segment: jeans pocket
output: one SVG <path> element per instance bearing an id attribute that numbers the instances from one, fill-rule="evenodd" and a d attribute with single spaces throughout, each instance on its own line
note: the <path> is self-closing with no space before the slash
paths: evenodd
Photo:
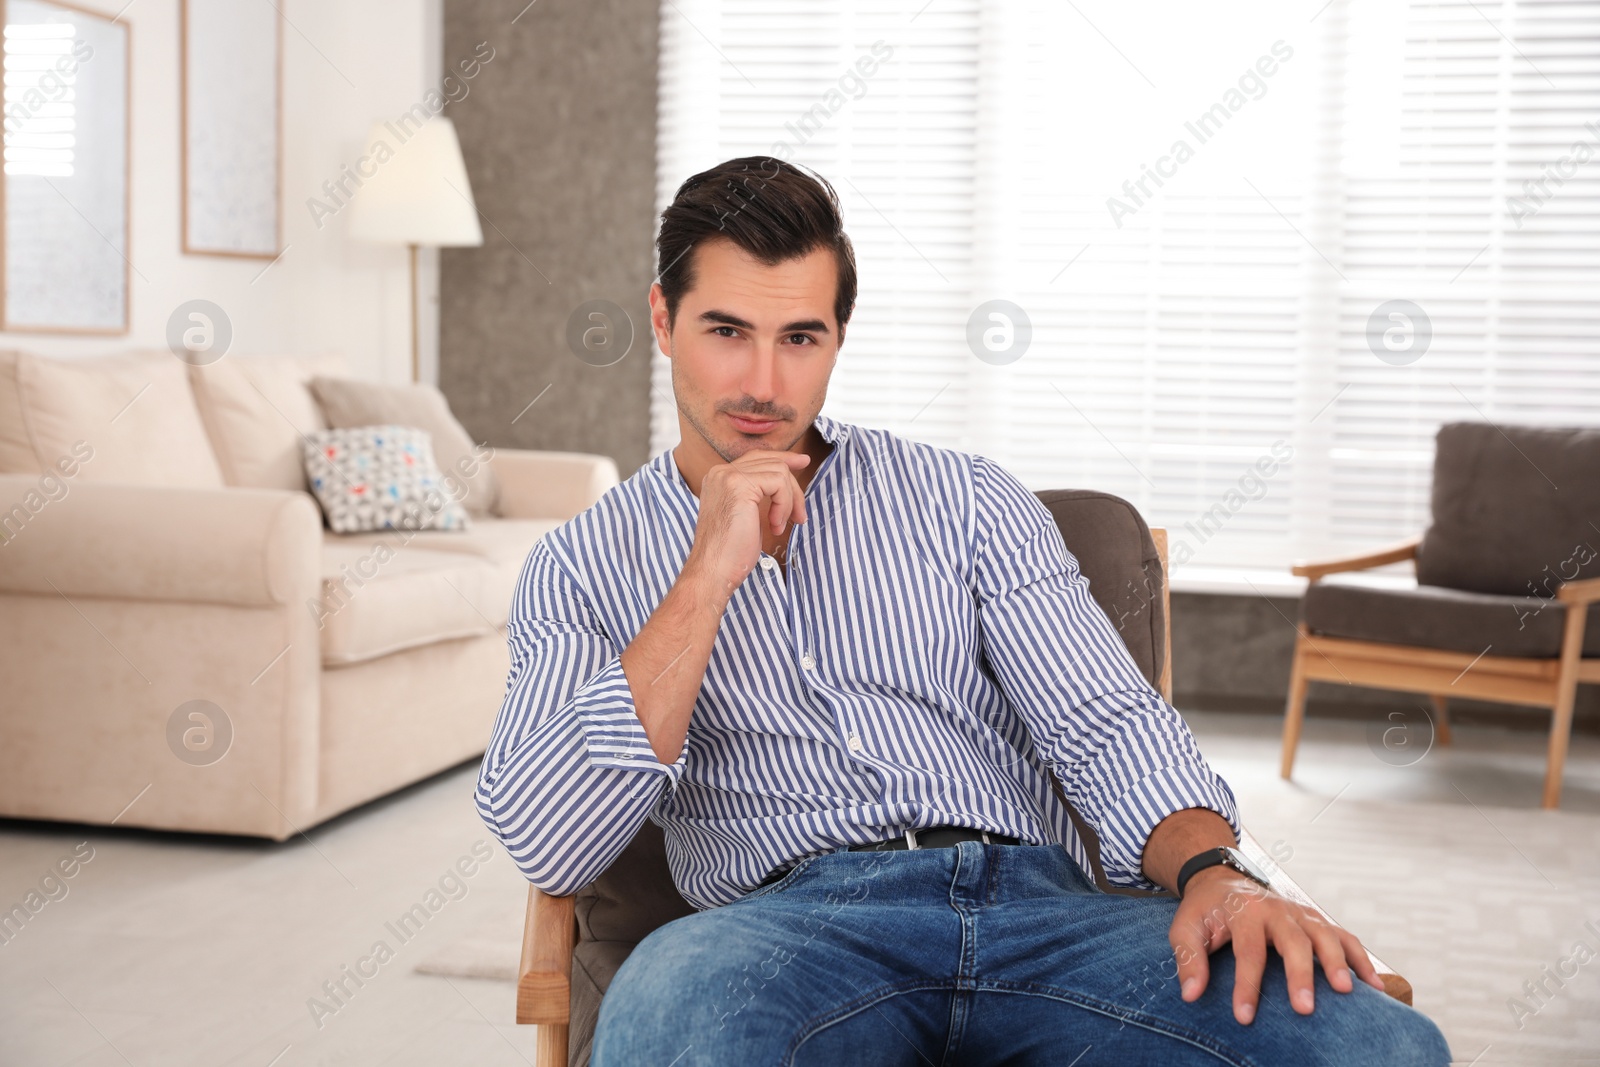
<path id="1" fill-rule="evenodd" d="M 799 875 L 813 864 L 821 856 L 815 855 L 800 860 L 784 874 L 782 878 L 768 885 L 760 886 L 734 901 L 738 903 L 779 891 L 793 884 Z"/>

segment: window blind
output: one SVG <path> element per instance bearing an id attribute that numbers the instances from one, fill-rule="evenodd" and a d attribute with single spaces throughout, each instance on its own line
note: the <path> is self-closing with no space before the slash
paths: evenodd
<path id="1" fill-rule="evenodd" d="M 1367 47 L 1352 50 L 1343 74 L 1346 88 L 1378 78 L 1388 89 L 1348 110 L 1343 127 L 1344 278 L 1340 282 L 1337 347 L 1339 402 L 1330 410 L 1329 526 L 1307 536 L 1338 544 L 1368 544 L 1414 533 L 1426 523 L 1433 434 L 1441 422 L 1457 420 L 1586 425 L 1600 423 L 1600 163 L 1600 48 L 1600 2 L 1462 1 L 1395 6 L 1363 4 L 1353 10 L 1351 38 Z M 1373 358 L 1365 335 L 1373 309 L 1394 298 L 1409 299 L 1423 311 L 1432 341 L 1414 362 L 1393 366 Z"/>
<path id="2" fill-rule="evenodd" d="M 1352 549 L 1418 532 L 1425 525 L 1433 430 L 1450 418 L 1592 423 L 1600 412 L 1600 316 L 1596 311 L 1600 170 L 1578 147 L 1600 107 L 1600 0 L 1226 5 L 1011 2 L 958 4 L 668 0 L 662 5 L 659 207 L 688 175 L 734 155 L 775 153 L 817 169 L 838 187 L 858 257 L 862 290 L 825 410 L 829 415 L 996 457 L 1032 487 L 1100 488 L 1126 497 L 1171 534 L 1175 566 L 1282 568 L 1294 558 Z M 997 298 L 1020 306 L 1033 331 L 1027 350 L 1012 361 L 979 359 L 968 341 L 969 316 Z M 653 448 L 678 441 L 667 361 L 654 355 Z M 847 76 L 874 47 L 889 54 L 866 79 Z"/>

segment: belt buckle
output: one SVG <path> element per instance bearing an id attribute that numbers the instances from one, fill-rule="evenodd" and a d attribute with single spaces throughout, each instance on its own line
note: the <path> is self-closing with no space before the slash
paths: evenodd
<path id="1" fill-rule="evenodd" d="M 916 830 L 907 828 L 904 835 L 907 842 L 907 846 L 908 850 L 915 850 L 921 848 L 916 839 Z"/>
<path id="2" fill-rule="evenodd" d="M 988 845 L 992 843 L 989 836 L 988 831 L 980 831 L 982 842 Z"/>

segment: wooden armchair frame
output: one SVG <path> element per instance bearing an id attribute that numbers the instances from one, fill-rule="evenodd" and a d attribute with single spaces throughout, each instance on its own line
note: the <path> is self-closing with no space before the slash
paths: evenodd
<path id="1" fill-rule="evenodd" d="M 537 1025 L 535 1066 L 540 1067 L 567 1067 L 572 958 L 578 937 L 573 896 L 550 896 L 530 884 L 516 1002 L 516 1023 Z M 1272 889 L 1313 909 L 1334 921 L 1274 860 L 1246 830 L 1239 847 L 1271 875 Z M 1166 610 L 1166 661 L 1161 672 L 1159 689 L 1164 697 L 1171 700 L 1170 588 L 1166 580 L 1168 569 L 1167 532 L 1161 528 L 1151 528 L 1163 571 L 1163 600 Z M 1409 1005 L 1412 1001 L 1412 986 L 1369 951 L 1370 957 L 1389 995 Z M 1104 874 L 1096 870 L 1096 881 L 1105 889 Z"/>
<path id="2" fill-rule="evenodd" d="M 1582 657 L 1588 606 L 1600 601 L 1600 578 L 1567 582 L 1556 590 L 1556 599 L 1566 607 L 1561 654 L 1554 658 L 1494 656 L 1311 634 L 1303 621 L 1299 623 L 1285 717 L 1281 776 L 1290 779 L 1303 722 L 1306 695 L 1310 681 L 1327 681 L 1428 694 L 1435 711 L 1435 734 L 1439 744 L 1449 745 L 1448 701 L 1451 695 L 1551 708 L 1553 713 L 1542 804 L 1547 810 L 1558 807 L 1578 682 L 1600 683 L 1600 659 Z M 1314 583 L 1331 574 L 1361 571 L 1415 558 L 1421 538 L 1413 538 L 1393 546 L 1363 554 L 1317 563 L 1297 563 L 1291 572 Z"/>

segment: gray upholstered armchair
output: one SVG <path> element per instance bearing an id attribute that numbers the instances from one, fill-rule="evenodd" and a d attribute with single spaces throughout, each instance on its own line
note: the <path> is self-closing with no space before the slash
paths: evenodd
<path id="1" fill-rule="evenodd" d="M 1432 699 L 1436 742 L 1449 744 L 1448 701 L 1453 695 L 1553 709 L 1542 805 L 1558 807 L 1578 683 L 1600 683 L 1600 553 L 1600 429 L 1558 429 L 1452 422 L 1437 433 L 1432 494 L 1432 523 L 1424 535 L 1362 556 L 1294 566 L 1293 573 L 1307 578 L 1287 704 L 1281 774 L 1291 777 L 1309 682 L 1318 680 L 1426 694 Z M 1322 582 L 1324 577 L 1413 559 L 1418 585 L 1412 590 Z"/>
<path id="2" fill-rule="evenodd" d="M 602 997 L 616 972 L 638 942 L 658 926 L 694 910 L 676 890 L 667 865 L 662 828 L 648 820 L 611 867 L 572 897 L 552 897 L 530 886 L 517 1004 L 517 1022 L 538 1025 L 537 1067 L 586 1067 Z M 1119 632 L 1145 677 L 1170 699 L 1169 626 L 1165 530 L 1151 530 L 1131 504 L 1107 493 L 1052 489 L 1038 494 L 1052 513 L 1095 598 Z M 1274 875 L 1273 888 L 1308 905 L 1316 906 L 1246 832 L 1241 847 Z M 1091 828 L 1073 813 L 1073 820 L 1087 846 L 1096 882 L 1103 890 L 1136 894 L 1137 890 L 1110 889 L 1099 866 L 1097 841 Z M 1373 961 L 1391 995 L 1410 1004 L 1411 985 L 1374 956 Z"/>

